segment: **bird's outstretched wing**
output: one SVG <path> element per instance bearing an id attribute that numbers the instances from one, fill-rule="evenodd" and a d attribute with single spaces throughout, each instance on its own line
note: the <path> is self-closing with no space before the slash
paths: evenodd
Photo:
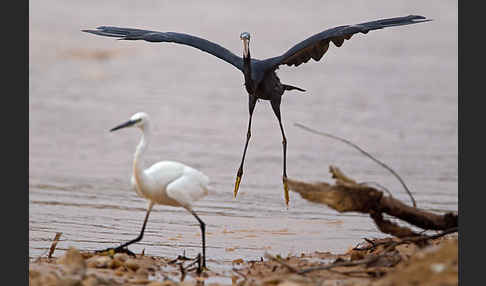
<path id="1" fill-rule="evenodd" d="M 328 50 L 330 42 L 333 42 L 335 46 L 340 47 L 343 43 L 345 39 L 349 40 L 353 34 L 360 33 L 366 34 L 370 31 L 388 27 L 414 24 L 428 21 L 432 21 L 422 16 L 414 15 L 409 15 L 409 16 L 384 19 L 353 25 L 347 25 L 335 27 L 316 34 L 297 44 L 291 48 L 281 56 L 270 58 L 260 62 L 267 69 L 276 69 L 279 65 L 298 66 L 301 64 L 308 62 L 311 58 L 318 62 Z"/>
<path id="2" fill-rule="evenodd" d="M 181 44 L 190 46 L 206 52 L 215 56 L 231 64 L 240 70 L 242 70 L 243 62 L 242 58 L 234 54 L 225 48 L 215 43 L 198 37 L 187 34 L 171 32 L 161 32 L 137 29 L 106 26 L 101 26 L 94 30 L 82 30 L 82 31 L 98 35 L 118 38 L 121 40 L 144 40 L 150 42 L 168 42 Z"/>

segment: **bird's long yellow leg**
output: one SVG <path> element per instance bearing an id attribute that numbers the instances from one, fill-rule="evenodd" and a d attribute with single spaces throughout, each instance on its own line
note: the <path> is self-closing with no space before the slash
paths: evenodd
<path id="1" fill-rule="evenodd" d="M 251 135 L 251 130 L 252 116 L 257 100 L 256 96 L 249 95 L 249 120 L 247 133 L 245 145 L 242 158 L 235 182 L 234 193 L 234 197 L 236 198 L 240 184 L 243 173 L 243 169 L 244 161 L 245 158 L 248 145 Z"/>
<path id="2" fill-rule="evenodd" d="M 235 182 L 234 193 L 234 198 L 236 198 L 239 188 L 239 187 L 241 180 L 241 175 L 237 175 Z"/>
<path id="3" fill-rule="evenodd" d="M 288 209 L 289 201 L 289 192 L 288 188 L 287 177 L 285 177 L 287 176 L 283 177 L 284 196 L 286 205 Z"/>
<path id="4" fill-rule="evenodd" d="M 238 170 L 236 179 L 235 183 L 234 194 L 234 198 L 236 198 L 243 173 L 243 169 L 244 161 L 248 145 L 251 134 L 250 127 L 251 129 L 251 122 L 252 116 L 250 115 L 249 123 L 248 128 L 247 136 L 242 159 L 240 166 Z"/>

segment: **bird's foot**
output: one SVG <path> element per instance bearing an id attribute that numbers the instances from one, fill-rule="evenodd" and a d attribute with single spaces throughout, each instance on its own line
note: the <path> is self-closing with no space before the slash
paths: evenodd
<path id="1" fill-rule="evenodd" d="M 199 275 L 200 275 L 204 272 L 209 270 L 206 266 L 200 253 L 195 257 L 193 258 L 186 257 L 184 252 L 183 256 L 179 254 L 177 258 L 173 260 L 168 262 L 170 264 L 175 264 L 179 265 L 181 272 L 184 273 L 194 271 Z M 184 266 L 185 261 L 193 261 L 188 264 Z"/>
<path id="2" fill-rule="evenodd" d="M 169 264 L 173 264 L 179 261 L 192 261 L 197 260 L 199 259 L 199 255 L 193 258 L 187 257 L 184 250 L 182 255 L 179 255 L 174 259 L 168 262 Z"/>
<path id="3" fill-rule="evenodd" d="M 195 258 L 196 260 L 190 264 L 192 265 L 196 263 L 198 264 L 197 268 L 197 272 L 200 276 L 203 272 L 208 271 L 209 271 L 209 268 L 207 268 L 205 258 L 203 258 L 201 254 L 200 252 L 196 258 Z"/>
<path id="4" fill-rule="evenodd" d="M 284 196 L 286 205 L 288 209 L 289 203 L 289 193 L 288 186 L 287 177 L 283 177 Z"/>
<path id="5" fill-rule="evenodd" d="M 238 192 L 239 186 L 241 181 L 241 177 L 239 174 L 236 178 L 234 192 L 234 197 L 235 199 Z"/>
<path id="6" fill-rule="evenodd" d="M 116 247 L 114 248 L 110 247 L 103 250 L 96 250 L 95 253 L 96 254 L 108 256 L 112 256 L 117 253 L 124 253 L 130 255 L 128 256 L 136 257 L 135 253 L 134 253 L 127 248 Z"/>

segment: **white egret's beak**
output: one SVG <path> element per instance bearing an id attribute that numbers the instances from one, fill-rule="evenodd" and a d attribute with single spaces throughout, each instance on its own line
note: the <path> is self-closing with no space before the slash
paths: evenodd
<path id="1" fill-rule="evenodd" d="M 117 126 L 111 129 L 110 128 L 110 132 L 116 131 L 116 130 L 128 127 L 130 127 L 137 123 L 138 122 L 140 121 L 137 120 L 130 120 Z"/>

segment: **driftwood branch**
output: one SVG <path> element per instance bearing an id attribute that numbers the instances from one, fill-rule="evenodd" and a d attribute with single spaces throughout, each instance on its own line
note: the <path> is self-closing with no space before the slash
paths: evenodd
<path id="1" fill-rule="evenodd" d="M 358 184 L 352 179 L 344 174 L 336 167 L 331 166 L 330 171 L 336 182 L 334 185 L 325 182 L 313 183 L 308 183 L 295 180 L 289 178 L 288 181 L 289 188 L 293 191 L 299 193 L 303 198 L 312 202 L 324 204 L 340 212 L 357 212 L 369 214 L 377 226 L 382 232 L 393 235 L 400 238 L 407 237 L 419 236 L 420 234 L 414 232 L 407 227 L 403 227 L 383 218 L 383 213 L 392 216 L 423 229 L 432 230 L 445 230 L 457 227 L 458 223 L 458 215 L 453 213 L 437 214 L 409 206 L 398 200 L 390 196 L 386 196 L 380 191 L 370 186 Z"/>

